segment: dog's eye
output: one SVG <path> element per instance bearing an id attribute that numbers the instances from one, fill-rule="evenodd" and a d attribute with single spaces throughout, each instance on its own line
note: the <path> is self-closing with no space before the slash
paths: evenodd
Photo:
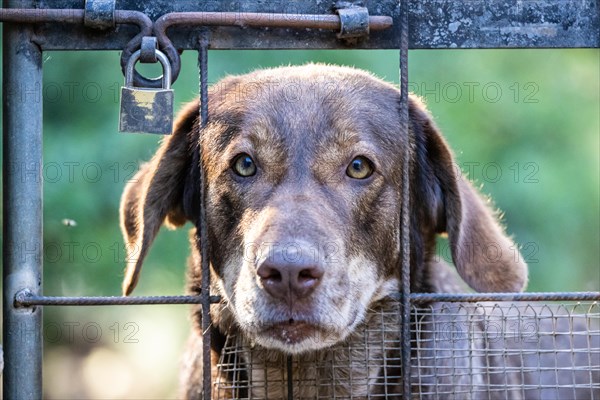
<path id="1" fill-rule="evenodd" d="M 372 175 L 373 171 L 373 166 L 370 160 L 363 156 L 357 156 L 351 161 L 346 170 L 346 174 L 350 177 L 356 179 L 365 179 Z"/>
<path id="2" fill-rule="evenodd" d="M 254 161 L 247 153 L 242 153 L 235 158 L 232 165 L 232 168 L 237 175 L 244 177 L 249 177 L 255 174 L 257 169 Z"/>

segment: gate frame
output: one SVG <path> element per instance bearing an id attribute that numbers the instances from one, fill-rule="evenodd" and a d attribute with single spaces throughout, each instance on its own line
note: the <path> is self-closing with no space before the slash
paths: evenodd
<path id="1" fill-rule="evenodd" d="M 42 54 L 48 50 L 104 49 L 123 49 L 127 38 L 133 37 L 133 28 L 129 27 L 109 32 L 98 32 L 82 26 L 77 17 L 69 25 L 50 23 L 27 24 L 5 23 L 3 27 L 3 233 L 3 284 L 4 398 L 42 398 L 42 305 L 148 304 L 150 298 L 93 298 L 76 299 L 43 297 L 42 290 L 43 245 L 42 128 Z M 518 19 L 519 13 L 510 14 L 503 2 L 480 3 L 443 0 L 400 0 L 410 10 L 405 15 L 411 28 L 408 48 L 548 48 L 598 48 L 600 40 L 598 3 L 579 0 L 512 0 L 516 7 L 536 6 L 545 11 L 542 18 L 558 20 L 575 14 L 574 29 L 552 34 L 552 26 L 527 26 L 527 22 Z M 398 48 L 401 33 L 397 23 L 402 16 L 390 0 L 384 0 L 383 10 L 391 12 L 396 26 L 389 32 L 372 34 L 372 40 L 355 42 L 352 46 L 330 38 L 320 39 L 322 32 L 295 33 L 285 28 L 274 29 L 262 40 L 264 48 Z M 486 34 L 483 17 L 473 17 L 475 22 L 466 34 L 449 25 L 446 15 L 431 14 L 433 7 L 452 7 L 463 15 L 468 15 L 469 7 L 477 6 L 492 8 L 507 17 L 506 26 L 495 27 L 491 34 Z M 211 48 L 224 48 L 233 35 L 234 48 L 256 48 L 257 41 L 242 31 L 235 33 L 236 27 L 215 27 L 210 29 Z M 577 299 L 600 300 L 600 293 L 535 294 L 471 295 L 473 299 L 514 299 L 546 300 Z M 4 0 L 4 8 L 38 8 L 42 20 L 49 5 L 75 10 L 82 0 Z M 180 4 L 180 10 L 170 1 L 159 0 L 138 10 L 155 18 L 173 11 L 188 11 L 194 2 Z M 197 36 L 187 34 L 189 30 L 180 27 L 172 29 L 173 43 L 179 48 L 200 50 Z M 176 296 L 170 299 L 154 298 L 153 303 L 191 303 L 214 302 L 219 299 L 206 296 Z M 265 2 L 246 1 L 240 3 L 240 13 L 265 12 Z M 332 11 L 307 3 L 298 5 L 302 13 L 324 14 Z M 413 294 L 402 299 L 405 305 L 431 298 L 440 301 L 441 296 Z M 428 36 L 428 20 L 443 31 L 440 39 Z M 121 0 L 119 4 L 135 10 L 136 0 Z M 206 11 L 219 11 L 220 1 L 208 3 Z M 446 296 L 446 301 L 464 301 L 467 295 Z M 283 11 L 286 2 L 278 0 L 271 3 Z M 506 28 L 503 38 L 497 33 Z"/>

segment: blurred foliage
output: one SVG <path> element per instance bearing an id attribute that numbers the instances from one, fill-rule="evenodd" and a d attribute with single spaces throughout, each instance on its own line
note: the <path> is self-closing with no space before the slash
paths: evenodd
<path id="1" fill-rule="evenodd" d="M 422 95 L 456 154 L 458 165 L 491 196 L 503 212 L 507 230 L 522 247 L 522 253 L 530 267 L 530 291 L 600 290 L 600 169 L 599 50 L 467 50 L 411 51 L 410 72 L 411 90 Z M 156 136 L 118 133 L 119 92 L 123 81 L 117 52 L 57 52 L 44 54 L 44 231 L 45 237 L 44 292 L 49 295 L 119 295 L 125 255 L 118 223 L 118 204 L 123 187 L 141 163 L 151 157 L 160 139 Z M 140 307 L 45 308 L 45 392 L 48 398 L 162 398 L 176 396 L 178 362 L 189 327 L 186 306 Z M 389 81 L 398 82 L 398 59 L 396 51 L 211 51 L 208 76 L 211 83 L 226 75 L 243 73 L 261 67 L 318 62 L 349 65 L 364 68 Z M 183 293 L 188 242 L 186 229 L 161 232 L 147 259 L 136 295 Z M 195 52 L 184 52 L 182 74 L 174 86 L 177 104 L 192 100 L 199 91 Z M 148 76 L 159 72 L 155 66 L 140 67 Z M 75 221 L 75 226 L 64 225 L 64 219 Z M 448 253 L 442 242 L 440 253 Z"/>

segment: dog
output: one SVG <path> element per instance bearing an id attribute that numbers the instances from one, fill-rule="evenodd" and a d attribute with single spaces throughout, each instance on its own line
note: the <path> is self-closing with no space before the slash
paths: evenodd
<path id="1" fill-rule="evenodd" d="M 294 398 L 402 398 L 398 294 L 399 286 L 402 166 L 408 163 L 410 199 L 410 287 L 414 293 L 464 293 L 464 283 L 478 292 L 521 292 L 527 284 L 527 265 L 498 221 L 497 213 L 455 166 L 453 154 L 420 98 L 410 94 L 408 135 L 402 134 L 399 89 L 353 67 L 311 65 L 260 70 L 243 76 L 227 77 L 211 89 L 207 124 L 201 129 L 196 101 L 181 111 L 172 135 L 166 138 L 151 161 L 145 164 L 125 189 L 121 203 L 121 226 L 129 252 L 122 292 L 128 296 L 137 284 L 144 259 L 162 224 L 175 229 L 190 220 L 196 226 L 200 211 L 200 167 L 205 169 L 205 205 L 212 294 L 221 296 L 221 302 L 211 306 L 211 372 L 213 380 L 213 398 L 288 398 L 286 361 L 291 355 Z M 475 351 L 511 349 L 508 340 L 489 341 L 489 322 L 507 323 L 492 305 L 435 303 L 413 310 L 412 391 L 421 398 L 527 398 L 524 386 L 530 377 L 517 369 L 526 365 L 517 351 L 507 357 Z M 182 398 L 202 398 L 202 342 L 200 307 L 194 310 L 193 327 L 182 370 Z M 189 291 L 200 294 L 201 267 L 197 225 L 190 233 Z M 456 272 L 435 256 L 436 236 L 447 235 Z M 456 321 L 467 323 L 469 335 L 455 335 Z M 589 397 L 592 372 L 583 375 Z M 519 327 L 525 323 L 517 312 Z"/>

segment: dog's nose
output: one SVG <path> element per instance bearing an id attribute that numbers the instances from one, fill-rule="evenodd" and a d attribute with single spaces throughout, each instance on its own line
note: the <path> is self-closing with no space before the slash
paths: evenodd
<path id="1" fill-rule="evenodd" d="M 302 258 L 295 260 L 287 260 L 279 254 L 277 254 L 263 261 L 257 269 L 257 273 L 265 290 L 272 296 L 280 300 L 289 302 L 309 296 L 319 284 L 324 273 L 323 267 L 316 262 Z"/>

